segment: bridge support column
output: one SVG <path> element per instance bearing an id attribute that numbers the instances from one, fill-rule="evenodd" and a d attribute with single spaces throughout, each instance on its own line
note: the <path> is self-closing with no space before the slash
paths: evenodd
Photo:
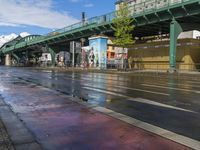
<path id="1" fill-rule="evenodd" d="M 51 57 L 51 64 L 53 68 L 56 64 L 55 57 L 56 57 L 56 53 L 54 49 L 50 47 L 46 47 L 48 48 L 48 52 L 50 53 Z"/>
<path id="2" fill-rule="evenodd" d="M 11 58 L 10 54 L 6 54 L 5 57 L 5 66 L 11 66 Z"/>
<path id="3" fill-rule="evenodd" d="M 18 65 L 20 58 L 16 55 L 18 54 L 12 53 L 12 55 Z"/>
<path id="4" fill-rule="evenodd" d="M 179 35 L 183 30 L 179 23 L 174 19 L 173 19 L 170 25 L 170 48 L 169 57 L 170 65 L 169 72 L 175 72 L 176 70 L 176 56 L 177 40 Z"/>

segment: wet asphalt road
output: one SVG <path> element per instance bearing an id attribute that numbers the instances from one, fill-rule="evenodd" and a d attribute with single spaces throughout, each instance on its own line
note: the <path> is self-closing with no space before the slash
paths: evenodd
<path id="1" fill-rule="evenodd" d="M 115 74 L 91 73 L 81 73 L 75 72 L 62 73 L 49 71 L 45 71 L 23 68 L 12 68 L 0 67 L 0 73 L 6 77 L 1 79 L 1 83 L 5 82 L 11 82 L 14 84 L 24 84 L 24 81 L 31 84 L 35 84 L 55 90 L 67 95 L 75 96 L 81 98 L 89 103 L 99 105 L 129 116 L 148 123 L 190 138 L 200 141 L 200 80 L 186 79 L 179 79 L 171 77 L 147 76 L 137 75 L 131 76 Z M 4 92 L 2 83 L 0 89 L 1 94 L 10 98 Z M 11 76 L 13 80 L 9 80 Z"/>

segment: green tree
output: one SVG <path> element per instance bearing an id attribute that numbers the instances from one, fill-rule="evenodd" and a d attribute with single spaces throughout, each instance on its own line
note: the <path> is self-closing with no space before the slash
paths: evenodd
<path id="1" fill-rule="evenodd" d="M 134 42 L 132 34 L 131 34 L 134 29 L 135 26 L 133 25 L 134 19 L 130 16 L 129 7 L 128 9 L 128 4 L 125 2 L 124 2 L 119 5 L 119 9 L 116 13 L 116 18 L 114 18 L 112 24 L 113 22 L 112 29 L 114 30 L 114 34 L 115 38 L 113 41 L 114 44 L 124 48 L 131 44 L 135 43 Z"/>

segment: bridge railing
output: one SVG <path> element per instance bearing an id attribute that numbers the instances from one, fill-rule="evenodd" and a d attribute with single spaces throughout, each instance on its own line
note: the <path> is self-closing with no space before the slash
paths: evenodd
<path id="1" fill-rule="evenodd" d="M 97 25 L 100 24 L 111 22 L 112 22 L 112 21 L 115 16 L 115 12 L 112 12 L 101 16 L 95 17 L 93 17 L 84 21 L 85 22 L 80 22 L 66 27 L 58 30 L 56 30 L 47 34 L 46 36 L 56 35 L 64 32 L 71 31 L 75 29 L 79 28 L 92 24 L 96 23 Z"/>
<path id="2" fill-rule="evenodd" d="M 73 30 L 88 26 L 95 23 L 97 26 L 99 25 L 111 23 L 112 21 L 116 16 L 116 11 L 113 11 L 113 12 L 99 16 L 88 19 L 86 21 L 77 23 L 63 28 L 58 30 L 56 30 L 53 32 L 51 32 L 46 35 L 40 37 L 36 37 L 30 40 L 28 40 L 26 44 L 28 45 L 32 43 L 37 43 L 37 41 L 45 40 L 46 39 L 52 36 L 53 36 L 64 33 L 73 31 Z M 139 15 L 154 11 L 165 8 L 168 8 L 169 6 L 178 5 L 182 3 L 188 3 L 199 2 L 200 0 L 146 0 L 146 1 L 134 5 L 129 7 L 130 13 L 131 16 L 136 17 Z M 24 46 L 24 44 L 22 44 L 18 43 L 16 47 Z M 10 47 L 9 49 L 11 49 Z"/>

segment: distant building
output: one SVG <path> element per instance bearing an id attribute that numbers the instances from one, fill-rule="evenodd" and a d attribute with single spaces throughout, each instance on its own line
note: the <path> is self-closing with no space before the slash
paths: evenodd
<path id="1" fill-rule="evenodd" d="M 154 7 L 155 5 L 158 8 L 160 8 L 168 5 L 168 3 L 173 4 L 177 3 L 181 3 L 183 1 L 181 0 L 161 0 L 157 1 L 157 2 L 156 4 L 155 0 L 117 0 L 116 4 L 115 2 L 116 8 L 117 11 L 119 9 L 119 5 L 124 2 L 127 2 L 129 6 L 133 6 L 135 7 L 135 11 L 141 11 L 145 9 L 150 9 Z"/>

